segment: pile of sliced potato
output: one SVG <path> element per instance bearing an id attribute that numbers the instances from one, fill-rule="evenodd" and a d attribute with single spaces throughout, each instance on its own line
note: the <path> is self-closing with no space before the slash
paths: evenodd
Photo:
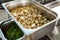
<path id="1" fill-rule="evenodd" d="M 42 15 L 41 14 L 41 13 L 38 9 L 33 7 L 34 6 L 23 6 L 21 7 L 15 8 L 11 10 L 12 15 L 16 18 L 18 22 L 24 26 L 25 28 L 29 29 L 33 29 L 41 26 L 49 22 L 47 19 L 48 18 L 46 18 Z"/>

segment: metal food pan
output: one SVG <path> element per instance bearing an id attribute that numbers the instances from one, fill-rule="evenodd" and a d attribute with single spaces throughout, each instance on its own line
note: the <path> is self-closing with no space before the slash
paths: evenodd
<path id="1" fill-rule="evenodd" d="M 47 33 L 52 31 L 51 28 L 53 29 L 54 28 L 54 25 L 56 21 L 58 16 L 57 14 L 52 11 L 46 8 L 34 1 L 12 1 L 12 2 L 7 2 L 7 3 L 4 3 L 2 4 L 5 9 L 10 16 L 14 19 L 15 22 L 17 23 L 17 24 L 22 30 L 27 35 L 31 34 L 35 32 L 37 33 L 36 31 L 38 31 L 39 30 L 39 32 L 42 32 L 38 34 L 42 34 L 43 33 L 45 36 Z M 21 24 L 18 23 L 18 22 L 15 18 L 10 12 L 10 10 L 19 6 L 33 5 L 42 12 L 41 13 L 44 13 L 46 17 L 47 16 L 46 18 L 52 19 L 52 21 L 40 27 L 36 28 L 36 29 L 27 29 L 23 27 Z M 47 30 L 46 29 L 43 29 L 49 27 Z M 51 24 L 53 24 L 52 26 Z M 49 31 L 50 29 L 51 31 Z M 51 28 L 50 27 L 51 27 Z M 48 30 L 48 31 L 47 31 Z M 45 32 L 46 31 L 46 32 Z"/>
<path id="2" fill-rule="evenodd" d="M 57 1 L 55 0 L 34 0 L 37 1 L 39 3 L 43 4 L 44 5 L 49 3 L 52 2 Z"/>
<path id="3" fill-rule="evenodd" d="M 56 1 L 43 5 L 45 6 L 51 8 L 49 9 L 56 7 L 60 5 L 60 1 Z"/>
<path id="4" fill-rule="evenodd" d="M 5 34 L 8 28 L 12 27 L 8 25 L 13 24 L 18 25 L 13 21 L 7 21 L 9 22 L 4 22 L 6 23 L 2 24 L 0 28 L 1 28 L 1 31 L 4 37 L 0 37 L 2 38 L 6 38 L 3 40 L 8 40 Z M 25 40 L 25 35 L 23 33 L 23 36 L 16 40 Z M 17 27 L 21 30 L 18 26 Z"/>
<path id="5" fill-rule="evenodd" d="M 59 6 L 60 2 L 60 0 L 53 0 L 55 1 L 50 0 L 52 1 L 45 4 L 44 2 L 44 6 L 46 6 L 46 7 L 51 9 L 52 8 L 57 7 L 55 6 Z M 34 0 L 39 3 L 41 3 L 39 1 L 41 0 Z"/>

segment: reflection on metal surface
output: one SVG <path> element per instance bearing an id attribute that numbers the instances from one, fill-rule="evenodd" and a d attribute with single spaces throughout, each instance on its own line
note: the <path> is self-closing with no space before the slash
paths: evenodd
<path id="1" fill-rule="evenodd" d="M 56 7 L 60 5 L 60 1 L 56 1 L 43 5 L 45 6 L 51 8 L 49 9 Z"/>

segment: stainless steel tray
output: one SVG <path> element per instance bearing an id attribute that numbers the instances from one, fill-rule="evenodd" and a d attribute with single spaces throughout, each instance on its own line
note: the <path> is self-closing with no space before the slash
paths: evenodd
<path id="1" fill-rule="evenodd" d="M 12 23 L 13 25 L 13 23 L 17 25 L 14 21 L 7 21 L 9 22 L 4 22 L 6 23 L 2 24 L 0 28 L 1 28 L 1 31 L 4 37 L 0 37 L 2 38 L 6 38 L 3 40 L 8 40 L 6 37 L 5 33 L 7 29 L 8 29 L 10 24 Z M 20 38 L 16 40 L 25 40 L 25 35 L 24 35 Z"/>
<path id="2" fill-rule="evenodd" d="M 55 1 L 50 3 L 49 3 L 44 6 L 51 8 L 49 9 L 56 7 L 60 5 L 60 1 Z"/>
<path id="3" fill-rule="evenodd" d="M 5 9 L 7 12 L 14 20 L 20 28 L 21 28 L 23 32 L 27 35 L 34 33 L 36 35 L 35 33 L 41 32 L 38 34 L 42 37 L 44 35 L 45 35 L 53 30 L 55 23 L 57 19 L 58 15 L 52 11 L 46 8 L 40 4 L 36 3 L 38 2 L 32 1 L 14 1 L 5 3 L 2 4 Z M 35 29 L 27 29 L 25 28 L 20 24 L 18 22 L 10 12 L 9 10 L 10 10 L 16 7 L 21 6 L 22 4 L 23 6 L 26 5 L 35 5 L 33 6 L 37 7 L 37 10 L 38 8 L 41 12 L 42 13 L 46 13 L 44 14 L 48 17 L 46 18 L 52 19 L 52 21 L 42 26 Z M 46 31 L 46 29 L 47 29 L 47 30 Z M 39 31 L 38 32 L 38 30 L 39 30 Z M 42 34 L 42 35 L 41 36 L 41 34 Z M 38 38 L 39 38 L 39 37 L 38 36 Z"/>
<path id="4" fill-rule="evenodd" d="M 51 9 L 52 8 L 53 8 L 59 5 L 60 3 L 60 1 L 59 0 L 55 0 L 51 2 L 48 2 L 46 5 L 44 2 L 44 6 L 46 6 L 46 7 Z M 35 0 L 35 1 L 39 3 L 39 0 Z"/>
<path id="5" fill-rule="evenodd" d="M 43 4 L 47 4 L 56 0 L 34 0 L 37 1 L 39 3 Z"/>

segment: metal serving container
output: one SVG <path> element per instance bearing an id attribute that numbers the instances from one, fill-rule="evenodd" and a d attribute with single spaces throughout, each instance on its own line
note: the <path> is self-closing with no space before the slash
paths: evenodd
<path id="1" fill-rule="evenodd" d="M 56 13 L 46 8 L 40 4 L 36 3 L 38 2 L 32 1 L 14 1 L 5 3 L 2 4 L 5 9 L 7 12 L 14 20 L 17 24 L 22 30 L 25 34 L 25 35 L 29 35 L 33 33 L 34 33 L 34 36 L 38 38 L 39 38 L 47 34 L 48 33 L 49 33 L 53 30 L 55 23 L 58 18 L 57 19 L 58 15 Z M 38 8 L 36 9 L 38 9 L 42 12 L 40 13 L 44 13 L 47 17 L 45 17 L 53 20 L 48 23 L 42 26 L 35 29 L 27 29 L 25 28 L 20 24 L 18 22 L 15 18 L 10 12 L 9 10 L 10 10 L 16 7 L 21 6 L 26 6 L 27 5 L 34 5 L 34 6 Z"/>
<path id="2" fill-rule="evenodd" d="M 49 3 L 43 6 L 49 7 L 51 9 L 60 5 L 60 2 L 59 1 L 56 1 Z"/>
<path id="3" fill-rule="evenodd" d="M 47 4 L 56 0 L 34 0 L 42 4 Z"/>
<path id="4" fill-rule="evenodd" d="M 45 3 L 44 2 L 44 6 L 46 6 L 48 8 L 53 8 L 59 5 L 59 0 L 51 0 L 51 2 Z M 35 0 L 36 2 L 41 3 L 39 1 L 41 0 Z"/>
<path id="5" fill-rule="evenodd" d="M 0 29 L 1 27 L 1 32 L 3 33 L 0 33 L 4 35 L 0 38 L 4 38 L 1 40 L 8 40 L 6 37 L 5 33 L 10 26 L 8 26 L 12 23 L 13 25 L 13 23 L 17 25 L 18 28 L 18 25 L 13 21 L 7 21 L 9 22 L 5 22 L 1 25 Z M 20 38 L 16 40 L 25 40 L 25 35 L 24 35 Z M 21 29 L 20 28 L 20 30 L 21 30 Z"/>

